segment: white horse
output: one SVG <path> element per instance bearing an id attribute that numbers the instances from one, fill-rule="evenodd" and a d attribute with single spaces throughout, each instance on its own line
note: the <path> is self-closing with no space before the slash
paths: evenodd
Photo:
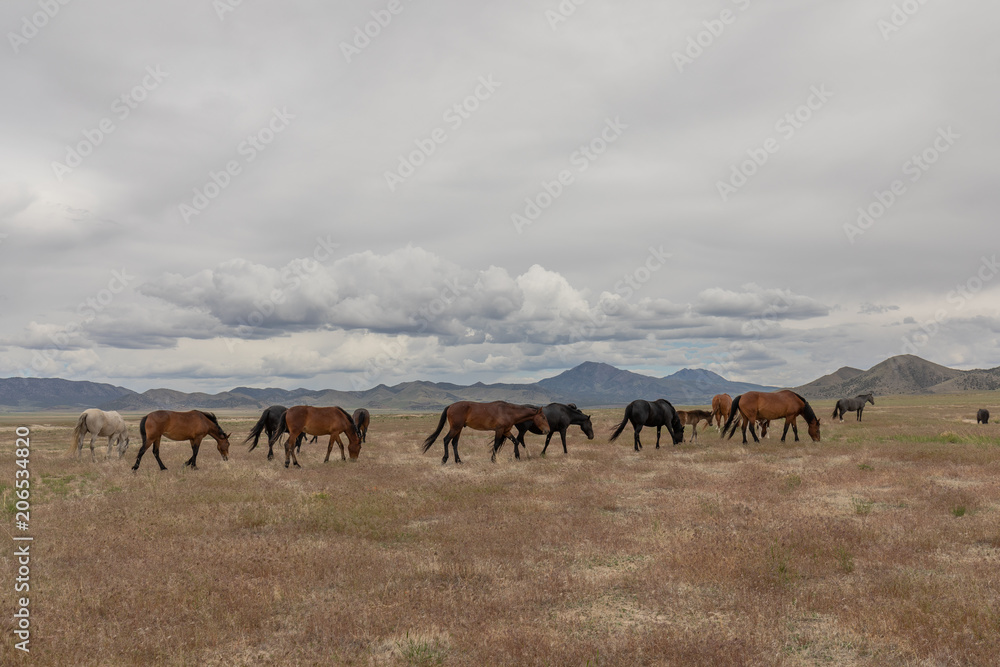
<path id="1" fill-rule="evenodd" d="M 77 453 L 77 459 L 81 458 L 85 435 L 92 434 L 90 445 L 92 460 L 96 460 L 94 454 L 96 437 L 108 437 L 108 446 L 106 458 L 110 457 L 113 444 L 117 444 L 119 459 L 123 456 L 129 447 L 129 437 L 126 422 L 117 411 L 106 412 L 99 409 L 93 408 L 85 410 L 80 416 L 73 432 L 73 441 L 71 453 Z"/>

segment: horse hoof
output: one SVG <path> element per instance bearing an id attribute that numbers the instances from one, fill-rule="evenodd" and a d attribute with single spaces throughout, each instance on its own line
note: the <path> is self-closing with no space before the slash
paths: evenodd
<path id="1" fill-rule="evenodd" d="M 285 465 L 286 469 L 289 468 L 289 462 L 286 462 Z"/>
<path id="2" fill-rule="evenodd" d="M 295 464 L 294 462 L 294 467 L 298 469 L 301 469 L 301 466 L 296 462 Z"/>
<path id="3" fill-rule="evenodd" d="M 273 460 L 273 455 L 268 455 L 267 458 L 268 461 Z"/>

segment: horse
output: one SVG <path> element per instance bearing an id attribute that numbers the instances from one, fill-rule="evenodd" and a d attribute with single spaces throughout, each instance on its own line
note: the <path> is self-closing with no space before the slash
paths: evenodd
<path id="1" fill-rule="evenodd" d="M 708 426 L 710 426 L 714 415 L 712 411 L 698 410 L 682 411 L 678 410 L 677 413 L 682 425 L 693 425 L 691 442 L 697 441 L 697 425 L 702 421 L 706 421 Z"/>
<path id="2" fill-rule="evenodd" d="M 988 410 L 984 409 L 979 409 L 977 412 L 977 424 L 988 424 L 990 415 Z"/>
<path id="3" fill-rule="evenodd" d="M 197 410 L 182 412 L 158 410 L 145 415 L 140 422 L 140 433 L 142 437 L 142 444 L 132 470 L 137 471 L 143 454 L 152 445 L 153 453 L 161 470 L 167 470 L 159 455 L 159 449 L 161 436 L 175 441 L 190 440 L 193 455 L 183 464 L 197 470 L 196 461 L 201 442 L 207 434 L 216 440 L 218 449 L 224 461 L 228 461 L 229 439 L 230 434 L 224 432 L 214 414 Z"/>
<path id="4" fill-rule="evenodd" d="M 476 430 L 493 431 L 495 436 L 491 461 L 495 463 L 497 453 L 501 447 L 505 438 L 511 437 L 511 429 L 520 422 L 529 421 L 541 432 L 551 431 L 542 407 L 526 405 L 517 405 L 502 401 L 483 403 L 468 401 L 460 401 L 450 405 L 443 410 L 436 429 L 423 443 L 422 450 L 425 454 L 433 444 L 442 430 L 447 419 L 450 428 L 444 439 L 444 454 L 441 464 L 446 464 L 448 460 L 448 444 L 452 445 L 456 465 L 462 463 L 457 446 L 463 428 L 467 427 Z"/>
<path id="5" fill-rule="evenodd" d="M 355 423 L 349 414 L 340 407 L 318 407 L 301 405 L 292 407 L 285 411 L 279 421 L 279 428 L 269 439 L 269 449 L 285 433 L 290 434 L 285 443 L 285 467 L 289 468 L 290 462 L 300 469 L 295 452 L 295 448 L 307 434 L 316 436 L 329 435 L 328 450 L 323 463 L 328 463 L 334 442 L 339 445 L 343 461 L 347 460 L 344 450 L 344 446 L 339 437 L 341 433 L 346 433 L 348 440 L 348 450 L 351 460 L 358 460 L 361 448 L 361 436 Z"/>
<path id="6" fill-rule="evenodd" d="M 262 434 L 266 434 L 269 444 L 279 427 L 281 417 L 287 409 L 285 406 L 277 405 L 272 405 L 264 410 L 261 416 L 244 441 L 244 445 L 254 440 L 248 451 L 252 450 L 257 446 L 259 439 Z M 269 446 L 267 458 L 269 460 L 273 459 L 273 447 Z"/>
<path id="7" fill-rule="evenodd" d="M 614 442 L 623 431 L 627 423 L 631 422 L 634 430 L 634 448 L 636 452 L 641 451 L 640 432 L 644 426 L 655 426 L 657 430 L 656 449 L 660 447 L 661 427 L 666 426 L 674 445 L 683 443 L 684 427 L 671 403 L 665 399 L 660 399 L 650 402 L 640 399 L 632 402 L 626 407 L 623 419 L 613 432 L 608 442 Z"/>
<path id="8" fill-rule="evenodd" d="M 572 425 L 578 425 L 590 441 L 594 438 L 594 434 L 590 416 L 583 413 L 573 404 L 551 403 L 541 408 L 549 425 L 548 433 L 536 427 L 531 419 L 514 424 L 518 432 L 516 438 L 512 438 L 515 449 L 515 458 L 520 459 L 518 445 L 523 446 L 527 450 L 524 439 L 525 434 L 529 431 L 536 434 L 546 434 L 546 439 L 541 455 L 544 456 L 553 435 L 558 432 L 561 437 L 564 454 L 568 454 L 566 443 L 566 431 Z"/>
<path id="9" fill-rule="evenodd" d="M 715 395 L 712 400 L 712 409 L 713 419 L 715 420 L 717 429 L 721 430 L 721 426 L 726 419 L 730 411 L 732 400 L 731 396 L 726 393 Z"/>
<path id="10" fill-rule="evenodd" d="M 857 416 L 857 421 L 862 421 L 862 414 L 865 404 L 868 403 L 875 405 L 874 399 L 872 393 L 858 395 L 854 399 L 844 398 L 838 400 L 832 415 L 833 419 L 838 417 L 842 423 L 845 412 L 851 411 L 855 411 Z"/>
<path id="11" fill-rule="evenodd" d="M 751 391 L 736 397 L 733 401 L 730 413 L 722 431 L 721 437 L 732 437 L 737 427 L 734 422 L 737 414 L 742 415 L 743 444 L 747 444 L 746 433 L 748 424 L 755 442 L 759 442 L 753 424 L 762 420 L 786 419 L 781 439 L 783 443 L 790 425 L 794 431 L 795 441 L 799 442 L 796 419 L 800 414 L 806 420 L 809 434 L 813 441 L 820 441 L 820 421 L 811 407 L 803 397 L 789 390 L 780 390 L 770 393 Z"/>
<path id="12" fill-rule="evenodd" d="M 129 438 L 127 426 L 121 415 L 115 411 L 104 411 L 93 407 L 84 411 L 79 417 L 73 432 L 73 442 L 70 450 L 71 454 L 76 453 L 78 461 L 82 456 L 84 438 L 87 434 L 91 434 L 90 448 L 92 456 L 92 462 L 96 460 L 94 452 L 96 437 L 108 437 L 106 458 L 110 458 L 113 444 L 117 444 L 118 458 L 123 457 L 129 446 Z"/>
<path id="13" fill-rule="evenodd" d="M 370 424 L 370 414 L 368 410 L 363 408 L 359 408 L 353 413 L 352 418 L 356 425 L 359 431 L 362 443 L 366 443 L 366 436 L 367 430 Z"/>

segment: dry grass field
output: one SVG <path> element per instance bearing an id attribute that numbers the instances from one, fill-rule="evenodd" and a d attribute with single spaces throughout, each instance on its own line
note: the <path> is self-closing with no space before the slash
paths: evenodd
<path id="1" fill-rule="evenodd" d="M 0 480 L 5 534 L 14 534 L 14 428 L 31 428 L 32 641 L 30 657 L 13 649 L 14 572 L 13 541 L 0 552 L 4 665 L 874 665 L 997 665 L 1000 653 L 1000 425 L 976 426 L 975 408 L 987 406 L 1000 415 L 1000 394 L 884 399 L 865 409 L 865 422 L 830 423 L 831 401 L 813 403 L 823 419 L 823 442 L 778 443 L 779 434 L 748 448 L 705 429 L 697 443 L 654 448 L 655 433 L 644 431 L 644 451 L 633 453 L 631 428 L 613 445 L 606 436 L 623 411 L 592 411 L 597 438 L 590 442 L 573 426 L 566 456 L 556 440 L 542 459 L 540 436 L 528 436 L 532 458 L 516 462 L 509 444 L 491 465 L 488 434 L 466 431 L 459 447 L 465 464 L 441 466 L 441 442 L 422 455 L 418 445 L 434 428 L 438 415 L 375 414 L 359 461 L 322 463 L 326 443 L 303 446 L 299 471 L 238 445 L 258 415 L 219 414 L 223 426 L 234 434 L 230 460 L 223 463 L 210 439 L 203 443 L 196 472 L 182 468 L 189 444 L 163 441 L 164 473 L 149 454 L 133 475 L 139 415 L 129 415 L 133 443 L 124 460 L 71 460 L 68 450 L 75 413 L 0 416 Z"/>

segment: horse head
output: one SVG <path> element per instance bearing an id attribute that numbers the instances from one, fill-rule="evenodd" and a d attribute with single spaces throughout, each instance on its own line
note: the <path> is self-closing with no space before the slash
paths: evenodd
<path id="1" fill-rule="evenodd" d="M 532 423 L 543 433 L 547 433 L 551 430 L 547 419 L 544 414 L 543 410 L 540 406 L 533 414 L 531 418 Z"/>
<path id="2" fill-rule="evenodd" d="M 818 442 L 820 441 L 820 421 L 818 418 L 814 421 L 808 422 L 808 432 L 813 441 Z"/>
<path id="3" fill-rule="evenodd" d="M 228 461 L 228 453 L 230 444 L 229 441 L 230 434 L 226 433 L 220 429 L 218 431 L 218 436 L 216 437 L 217 447 L 224 461 Z"/>
<path id="4" fill-rule="evenodd" d="M 581 428 L 589 440 L 592 440 L 594 437 L 594 433 L 592 424 L 590 416 L 587 416 L 586 420 L 580 424 Z"/>
<path id="5" fill-rule="evenodd" d="M 119 458 L 123 457 L 128 449 L 130 443 L 128 434 L 126 432 L 124 438 L 119 438 L 117 445 L 117 449 Z"/>

